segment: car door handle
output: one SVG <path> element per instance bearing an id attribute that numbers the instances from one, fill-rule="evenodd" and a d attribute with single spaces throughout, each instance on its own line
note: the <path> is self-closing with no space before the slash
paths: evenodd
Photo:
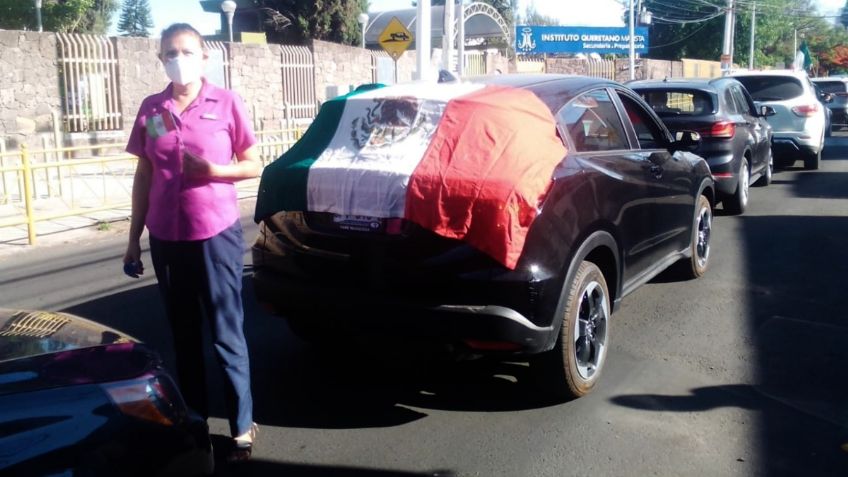
<path id="1" fill-rule="evenodd" d="M 657 165 L 652 165 L 649 169 L 654 178 L 659 179 L 661 178 L 663 173 L 663 169 L 661 166 Z"/>

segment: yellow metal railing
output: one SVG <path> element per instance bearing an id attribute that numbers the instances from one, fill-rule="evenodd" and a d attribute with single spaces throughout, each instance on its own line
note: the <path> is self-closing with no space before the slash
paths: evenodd
<path id="1" fill-rule="evenodd" d="M 0 228 L 27 225 L 28 244 L 36 244 L 36 222 L 46 221 L 129 207 L 131 206 L 131 181 L 134 176 L 136 156 L 124 153 L 81 159 L 46 161 L 46 157 L 70 157 L 71 153 L 82 152 L 101 153 L 105 150 L 120 147 L 113 144 L 105 145 L 40 149 L 31 150 L 23 143 L 17 152 L 0 152 L 0 204 L 23 206 L 23 213 L 0 219 Z M 292 129 L 264 130 L 256 133 L 260 157 L 263 167 L 277 158 L 302 136 L 304 129 Z M 45 183 L 47 191 L 45 198 L 58 197 L 64 203 L 61 211 L 54 211 L 42 214 L 35 214 L 35 203 L 39 198 L 36 177 L 40 171 L 44 171 L 40 181 Z M 102 184 L 102 197 L 97 205 L 82 207 L 77 204 L 76 183 L 82 183 L 93 195 L 97 195 L 90 185 L 90 179 L 99 180 Z M 239 190 L 244 191 L 256 188 L 256 180 L 240 182 Z M 108 180 L 111 176 L 113 185 L 112 191 L 118 191 L 119 198 L 110 197 Z M 18 188 L 17 201 L 11 190 L 10 183 Z M 12 159 L 16 165 L 4 165 L 7 159 Z M 44 157 L 44 162 L 33 161 L 33 157 Z M 115 169 L 120 164 L 124 164 L 123 168 Z M 51 177 L 51 170 L 57 177 Z M 8 175 L 14 176 L 10 182 Z M 63 187 L 66 182 L 70 187 Z M 57 181 L 58 188 L 53 187 Z"/>

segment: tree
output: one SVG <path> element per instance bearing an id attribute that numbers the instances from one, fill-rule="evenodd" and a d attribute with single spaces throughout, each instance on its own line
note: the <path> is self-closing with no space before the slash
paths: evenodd
<path id="1" fill-rule="evenodd" d="M 44 31 L 50 31 L 68 33 L 98 33 L 102 32 L 97 28 L 98 22 L 104 22 L 108 29 L 108 15 L 104 18 L 99 16 L 101 12 L 111 14 L 116 9 L 113 5 L 109 11 L 109 4 L 113 4 L 114 0 L 44 0 L 42 7 L 42 22 Z M 37 29 L 36 20 L 36 11 L 34 2 L 27 0 L 0 0 L 0 29 L 20 29 L 33 30 Z M 101 31 L 105 33 L 105 28 Z"/>
<path id="2" fill-rule="evenodd" d="M 755 60 L 756 67 L 790 65 L 795 55 L 793 48 L 795 31 L 801 32 L 798 38 L 799 45 L 806 38 L 812 57 L 819 60 L 824 53 L 848 39 L 844 28 L 833 26 L 816 14 L 811 0 L 774 0 L 767 2 L 757 2 Z M 679 0 L 679 9 L 670 9 L 666 0 L 644 0 L 648 10 L 654 12 L 654 23 L 650 29 L 649 58 L 676 60 L 684 57 L 719 61 L 722 51 L 724 22 L 725 18 L 720 7 L 693 0 Z M 734 63 L 747 66 L 750 48 L 751 3 L 739 2 L 736 9 Z M 716 15 L 720 16 L 704 21 L 698 21 Z M 683 24 L 679 22 L 684 20 L 693 21 Z"/>
<path id="3" fill-rule="evenodd" d="M 846 28 L 848 28 L 848 0 L 846 0 L 846 2 L 845 6 L 841 9 L 840 14 L 840 16 L 838 20 L 841 25 Z"/>
<path id="4" fill-rule="evenodd" d="M 124 0 L 118 27 L 118 31 L 124 36 L 145 37 L 149 37 L 148 29 L 153 27 L 149 4 L 148 0 Z"/>
<path id="5" fill-rule="evenodd" d="M 95 0 L 93 7 L 86 11 L 80 23 L 81 32 L 96 34 L 105 34 L 108 32 L 113 14 L 119 9 L 119 0 Z"/>
<path id="6" fill-rule="evenodd" d="M 292 25 L 281 32 L 277 31 L 265 30 L 269 40 L 282 43 L 302 43 L 311 39 L 323 40 L 352 45 L 359 44 L 362 32 L 357 18 L 359 14 L 367 11 L 367 0 L 317 0 L 308 2 L 295 0 L 253 0 L 257 7 L 275 10 L 292 20 Z"/>

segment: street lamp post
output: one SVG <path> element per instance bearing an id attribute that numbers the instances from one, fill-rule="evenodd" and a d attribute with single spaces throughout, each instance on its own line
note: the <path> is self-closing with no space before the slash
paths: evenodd
<path id="1" fill-rule="evenodd" d="M 220 7 L 226 16 L 228 25 L 229 41 L 231 44 L 233 41 L 233 21 L 234 13 L 237 7 L 236 1 L 231 0 L 226 0 L 221 3 Z"/>
<path id="2" fill-rule="evenodd" d="M 364 50 L 366 44 L 365 39 L 365 35 L 367 24 L 368 26 L 369 17 L 367 13 L 363 12 L 358 15 L 358 21 L 362 28 L 362 33 L 361 46 Z"/>
<path id="3" fill-rule="evenodd" d="M 629 60 L 630 80 L 635 80 L 635 37 L 634 16 L 635 0 L 630 0 L 629 13 Z"/>
<path id="4" fill-rule="evenodd" d="M 37 24 L 37 28 L 38 32 L 42 32 L 43 31 L 42 20 L 42 11 L 41 13 L 42 5 L 42 0 L 35 0 L 36 16 Z"/>

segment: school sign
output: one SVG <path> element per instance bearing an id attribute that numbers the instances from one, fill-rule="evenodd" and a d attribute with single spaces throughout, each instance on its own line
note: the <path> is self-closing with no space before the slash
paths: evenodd
<path id="1" fill-rule="evenodd" d="M 606 53 L 625 54 L 629 53 L 630 44 L 629 28 L 623 27 L 573 27 L 517 25 L 515 35 L 516 41 L 515 48 L 518 54 L 569 53 Z M 635 28 L 634 43 L 636 53 L 648 53 L 648 27 L 643 27 Z"/>

